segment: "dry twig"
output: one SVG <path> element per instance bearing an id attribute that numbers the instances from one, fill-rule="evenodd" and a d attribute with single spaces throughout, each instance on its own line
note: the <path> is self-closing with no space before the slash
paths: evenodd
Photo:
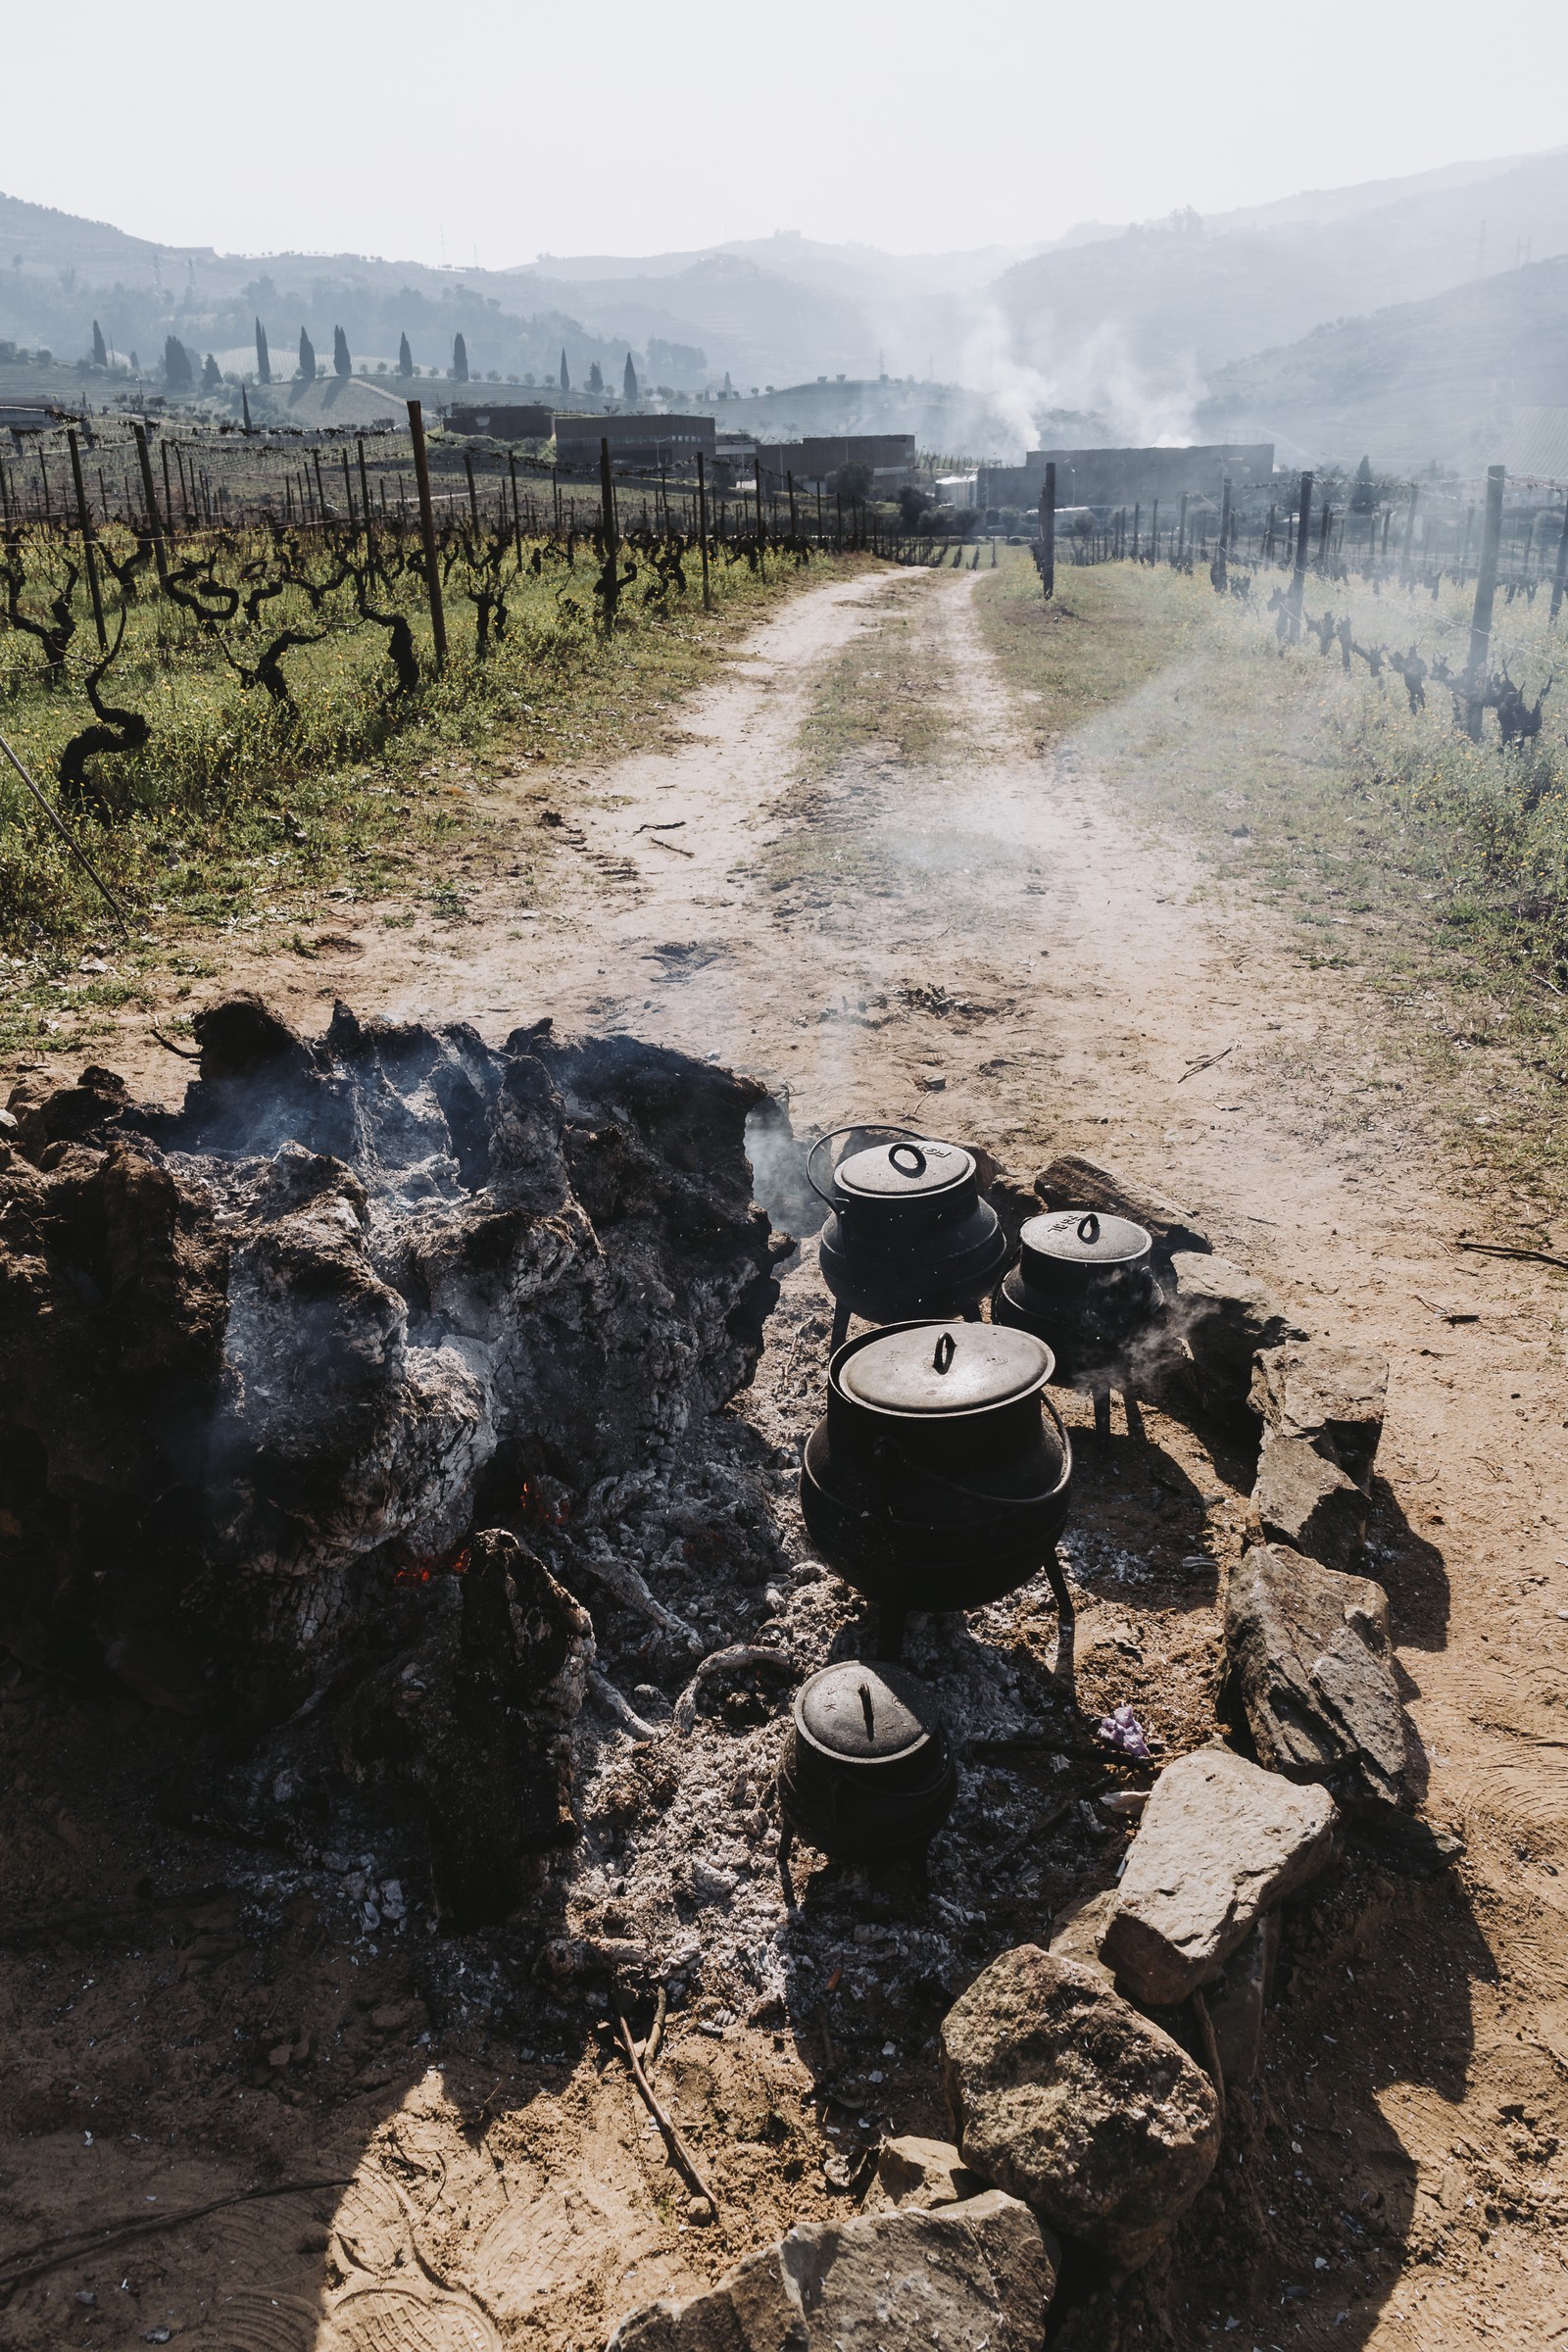
<path id="1" fill-rule="evenodd" d="M 670 2157 L 696 2193 L 707 2200 L 715 2216 L 718 2211 L 718 2201 L 677 2127 L 659 2101 L 648 2080 L 624 2016 L 617 2016 L 617 2038 L 637 2088 L 664 2138 Z"/>
<path id="2" fill-rule="evenodd" d="M 1229 1045 L 1215 1053 L 1200 1058 L 1188 1065 L 1180 1075 L 1176 1083 L 1182 1083 L 1191 1077 L 1216 1065 L 1236 1050 L 1237 1041 L 1232 1041 Z"/>
<path id="3" fill-rule="evenodd" d="M 1462 1238 L 1453 1245 L 1458 1250 L 1481 1253 L 1502 1258 L 1538 1262 L 1568 1271 L 1568 1258 L 1524 1246 L 1494 1245 Z"/>

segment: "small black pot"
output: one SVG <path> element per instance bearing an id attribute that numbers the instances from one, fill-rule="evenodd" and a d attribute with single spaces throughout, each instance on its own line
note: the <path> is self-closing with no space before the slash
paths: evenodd
<path id="1" fill-rule="evenodd" d="M 975 1323 L 921 1321 L 862 1334 L 838 1349 L 830 1360 L 827 1411 L 807 1442 L 800 1494 L 807 1527 L 823 1557 L 843 1579 L 901 1618 L 908 1610 L 944 1611 L 981 1606 L 1026 1582 L 1053 1556 L 1068 1511 L 1073 1457 L 1066 1430 L 1044 1392 L 1054 1366 L 1050 1348 L 1027 1334 Z"/>
<path id="2" fill-rule="evenodd" d="M 792 1730 L 778 1773 L 780 1811 L 789 1829 L 827 1855 L 851 1861 L 923 1850 L 949 1814 L 957 1791 L 957 1774 L 948 1736 L 926 1688 L 901 1667 L 847 1660 L 827 1666 L 808 1678 L 794 1697 Z"/>
<path id="3" fill-rule="evenodd" d="M 995 1211 L 980 1196 L 975 1159 L 959 1146 L 911 1135 L 907 1130 L 880 1126 L 837 1130 L 821 1138 L 808 1156 L 808 1177 L 830 1211 L 819 1237 L 819 1259 L 825 1283 L 842 1310 L 875 1322 L 956 1315 L 979 1306 L 1007 1261 L 1007 1244 Z M 859 1149 L 838 1161 L 826 1192 L 815 1178 L 816 1157 L 841 1135 L 874 1135 L 900 1139 Z"/>
<path id="4" fill-rule="evenodd" d="M 1129 1388 L 1133 1383 L 1127 1360 L 1137 1339 L 1163 1308 L 1163 1297 L 1152 1271 L 1152 1240 L 1147 1230 L 1128 1219 L 1068 1209 L 1031 1218 L 1020 1231 L 1020 1262 L 1005 1278 L 993 1299 L 993 1321 L 1031 1333 L 1051 1348 L 1056 1359 L 1056 1381 L 1065 1386 Z"/>

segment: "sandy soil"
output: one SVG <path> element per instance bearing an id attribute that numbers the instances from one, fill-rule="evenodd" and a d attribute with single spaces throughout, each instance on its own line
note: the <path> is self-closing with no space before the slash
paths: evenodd
<path id="1" fill-rule="evenodd" d="M 1020 1172 L 1075 1149 L 1189 1204 L 1215 1244 L 1274 1280 L 1309 1331 L 1385 1349 L 1393 1367 L 1371 1566 L 1390 1591 L 1410 1704 L 1430 1768 L 1429 1813 L 1467 1841 L 1458 1870 L 1419 1882 L 1363 1853 L 1289 1920 L 1266 2078 L 1253 2115 L 1123 2340 L 1417 2347 L 1568 2338 L 1562 2229 L 1568 2215 L 1563 1786 L 1568 1691 L 1568 1425 L 1559 1286 L 1547 1270 L 1454 1251 L 1481 1212 L 1450 1177 L 1373 1000 L 1346 971 L 1308 971 L 1269 913 L 1138 830 L 1096 788 L 1093 739 L 1033 758 L 978 636 L 973 574 L 885 575 L 803 594 L 687 713 L 681 739 L 601 774 L 523 775 L 509 790 L 519 834 L 559 811 L 547 886 L 525 910 L 507 872 L 467 873 L 468 924 L 386 931 L 374 906 L 345 906 L 342 949 L 229 970 L 316 1027 L 338 992 L 360 1007 L 470 1019 L 492 1036 L 548 1011 L 561 1027 L 616 1025 L 758 1071 L 807 1127 L 876 1115 L 984 1142 Z M 560 2352 L 600 2343 L 617 2312 L 714 2269 L 827 2195 L 816 2169 L 771 2163 L 767 2118 L 803 2112 L 811 2053 L 765 2024 L 673 2034 L 663 2080 L 681 2114 L 728 2119 L 711 2139 L 726 2210 L 717 2231 L 696 2230 L 617 2069 L 593 2058 L 533 2076 L 479 2035 L 429 2025 L 401 1947 L 338 1949 L 308 1903 L 265 1953 L 249 1948 L 224 1894 L 188 1896 L 167 1940 L 106 1953 L 47 1925 L 7 1963 L 1 2178 L 13 2249 L 104 2220 L 215 2199 L 263 2178 L 333 2182 L 68 2264 L 17 2288 L 0 2314 L 0 2344 L 191 2340 L 220 2352 L 454 2352 L 515 2340 Z M 1158 1714 L 1214 1682 L 1216 1575 L 1242 1539 L 1241 1465 L 1155 1414 L 1150 1444 L 1087 1453 L 1074 1552 L 1081 1690 Z M 89 1724 L 25 1678 L 0 1701 L 5 1752 L 20 1770 L 5 1880 L 24 1908 L 32 1885 L 102 1903 L 149 1863 L 115 1775 L 157 1766 L 134 1711 Z M 808 784 L 794 743 L 821 665 L 904 605 L 957 678 L 948 752 L 919 770 L 873 747 Z M 808 1426 L 825 1353 L 821 1294 L 808 1244 L 748 1408 L 771 1437 Z M 901 2130 L 937 2126 L 929 2063 L 908 2063 L 886 2095 Z M 115 1063 L 167 1095 L 185 1073 L 128 1027 Z M 178 1849 L 187 1887 L 210 1875 L 195 1842 Z M 225 2036 L 256 2062 L 217 2080 Z"/>

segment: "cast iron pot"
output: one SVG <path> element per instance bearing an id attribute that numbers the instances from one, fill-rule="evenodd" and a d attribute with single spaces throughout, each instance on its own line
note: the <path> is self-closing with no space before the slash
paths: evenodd
<path id="1" fill-rule="evenodd" d="M 818 1241 L 822 1275 L 839 1308 L 834 1340 L 842 1338 L 851 1313 L 874 1322 L 975 1312 L 1007 1262 L 1007 1244 L 995 1210 L 980 1197 L 975 1159 L 959 1146 L 913 1135 L 898 1127 L 875 1126 L 838 1129 L 819 1139 L 807 1157 L 808 1178 L 830 1211 Z M 831 1171 L 827 1192 L 817 1180 L 817 1156 L 840 1136 L 872 1134 L 899 1139 L 849 1152 Z"/>
<path id="2" fill-rule="evenodd" d="M 1161 1310 L 1164 1298 L 1152 1272 L 1152 1242 L 1148 1230 L 1128 1219 L 1090 1211 L 1064 1210 L 1033 1217 L 1021 1229 L 1019 1263 L 1008 1274 L 993 1298 L 993 1321 L 1036 1335 L 1054 1351 L 1058 1384 L 1077 1387 L 1128 1387 L 1126 1359 L 1132 1343 Z"/>
<path id="3" fill-rule="evenodd" d="M 830 1358 L 826 1414 L 807 1441 L 800 1496 L 807 1528 L 823 1557 L 840 1577 L 884 1606 L 884 1648 L 894 1655 L 907 1610 L 944 1611 L 981 1606 L 1026 1582 L 1053 1557 L 1067 1515 L 1072 1470 L 1071 1442 L 1045 1390 L 1054 1368 L 1051 1348 L 1028 1332 L 959 1321 L 919 1321 L 858 1335 Z"/>
<path id="4" fill-rule="evenodd" d="M 794 1700 L 792 1729 L 777 1777 L 781 1813 L 789 1830 L 831 1857 L 853 1860 L 923 1850 L 950 1813 L 959 1784 L 947 1732 L 925 1687 L 900 1667 L 847 1659 L 821 1669 L 803 1684 Z"/>

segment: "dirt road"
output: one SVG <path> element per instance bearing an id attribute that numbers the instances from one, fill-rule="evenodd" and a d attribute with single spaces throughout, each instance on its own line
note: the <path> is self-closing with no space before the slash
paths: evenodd
<path id="1" fill-rule="evenodd" d="M 985 573 L 887 574 L 805 594 L 760 634 L 725 683 L 687 709 L 681 740 L 604 773 L 517 779 L 517 839 L 554 842 L 542 890 L 523 907 L 512 874 L 469 875 L 466 924 L 385 931 L 373 906 L 344 908 L 346 947 L 313 964 L 230 969 L 314 1028 L 338 991 L 359 1008 L 469 1019 L 492 1036 L 548 1012 L 561 1028 L 615 1025 L 757 1071 L 789 1104 L 798 1129 L 873 1115 L 983 1141 L 1021 1172 L 1077 1150 L 1190 1205 L 1215 1244 L 1273 1280 L 1311 1333 L 1380 1348 L 1393 1363 L 1372 1570 L 1389 1587 L 1408 1694 L 1430 1768 L 1429 1813 L 1466 1839 L 1463 1865 L 1437 1884 L 1383 1878 L 1372 1904 L 1303 1917 L 1286 1957 L 1262 2130 L 1245 2183 L 1227 2177 L 1170 2285 L 1198 2331 L 1168 2340 L 1401 2347 L 1568 2338 L 1568 2177 L 1556 2155 L 1568 2135 L 1564 1760 L 1568 1753 L 1568 1398 L 1559 1279 L 1544 1267 L 1463 1255 L 1451 1245 L 1481 1214 L 1455 1187 L 1374 996 L 1346 971 L 1309 970 L 1270 909 L 1195 863 L 1179 842 L 1151 840 L 1097 785 L 1095 730 L 1037 759 L 983 645 L 974 607 Z M 519 2341 L 572 2347 L 681 2260 L 647 2263 L 658 2230 L 629 2179 L 621 2207 L 573 2216 L 559 2188 L 526 2252 L 529 2305 L 512 2300 Z M 915 632 L 945 681 L 947 735 L 928 763 L 863 743 L 824 772 L 803 773 L 798 744 L 827 664 L 851 647 L 870 671 L 893 623 Z M 358 2344 L 346 2306 L 316 2334 L 314 2289 L 291 2274 L 293 2331 L 255 2315 L 224 2345 Z M 1215 1649 L 1212 1578 L 1179 1606 L 1149 1612 L 1147 1674 L 1175 1621 L 1200 1666 Z M 808 1246 L 757 1390 L 776 1395 L 777 1354 L 818 1297 Z M 1223 1563 L 1242 1525 L 1222 1471 L 1207 1502 L 1211 1551 Z M 560 2142 L 568 2165 L 616 2130 L 603 2115 Z M 1137 1621 L 1139 1590 L 1105 1588 L 1085 1603 Z M 456 2180 L 463 2134 L 432 2124 Z M 139 1075 L 178 1084 L 151 1047 Z"/>

